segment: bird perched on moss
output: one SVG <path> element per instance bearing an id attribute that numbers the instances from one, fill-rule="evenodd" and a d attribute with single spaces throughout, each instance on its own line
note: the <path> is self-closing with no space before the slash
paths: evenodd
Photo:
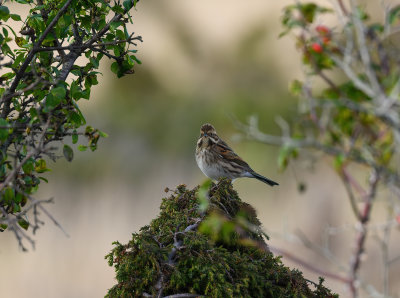
<path id="1" fill-rule="evenodd" d="M 255 178 L 271 186 L 278 185 L 278 183 L 267 178 L 257 173 L 242 159 L 218 136 L 214 127 L 210 124 L 206 123 L 200 128 L 200 136 L 197 142 L 196 155 L 196 162 L 203 173 L 208 177 L 214 180 L 221 178 L 228 178 L 233 180 L 237 178 L 244 177 Z"/>

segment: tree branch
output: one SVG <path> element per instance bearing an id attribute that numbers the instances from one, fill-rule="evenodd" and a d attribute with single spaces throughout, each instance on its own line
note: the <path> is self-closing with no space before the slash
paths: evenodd
<path id="1" fill-rule="evenodd" d="M 38 145 L 37 147 L 33 147 L 32 149 L 18 165 L 14 167 L 14 168 L 7 176 L 4 182 L 0 184 L 0 192 L 10 183 L 15 179 L 15 177 L 19 172 L 24 164 L 31 158 L 39 154 L 43 151 L 44 142 L 44 138 L 47 132 L 47 128 L 49 127 L 50 121 L 49 119 L 43 128 L 42 134 L 39 137 Z"/>
<path id="2" fill-rule="evenodd" d="M 368 194 L 365 198 L 364 207 L 362 211 L 361 216 L 359 223 L 359 228 L 358 232 L 356 236 L 356 248 L 350 261 L 350 280 L 351 278 L 350 289 L 353 297 L 357 297 L 357 292 L 358 292 L 356 283 L 358 279 L 358 273 L 361 263 L 361 257 L 364 252 L 365 246 L 365 242 L 367 235 L 368 229 L 367 225 L 369 221 L 374 199 L 376 195 L 376 190 L 379 180 L 379 174 L 373 169 L 370 176 L 370 188 Z"/>
<path id="3" fill-rule="evenodd" d="M 57 23 L 60 18 L 66 11 L 73 0 L 67 0 L 63 6 L 55 16 L 46 28 L 38 40 L 33 46 L 33 47 L 28 54 L 24 62 L 19 69 L 12 83 L 8 89 L 4 93 L 0 101 L 3 106 L 1 114 L 1 118 L 5 119 L 8 114 L 10 110 L 11 100 L 14 97 L 12 96 L 15 91 L 27 68 L 31 62 L 40 47 L 42 43 L 53 28 L 53 26 Z"/>
<path id="4" fill-rule="evenodd" d="M 334 279 L 342 282 L 348 284 L 350 281 L 350 279 L 340 275 L 322 270 L 303 260 L 295 256 L 289 252 L 285 250 L 269 245 L 270 250 L 276 254 L 285 257 L 294 262 L 307 269 L 324 277 L 326 277 Z"/>

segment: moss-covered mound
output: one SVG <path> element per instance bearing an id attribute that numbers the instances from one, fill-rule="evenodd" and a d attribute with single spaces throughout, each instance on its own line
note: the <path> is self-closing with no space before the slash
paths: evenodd
<path id="1" fill-rule="evenodd" d="M 185 186 L 180 186 L 167 198 L 163 199 L 160 209 L 160 215 L 137 233 L 133 234 L 132 240 L 127 244 L 113 243 L 117 246 L 107 256 L 110 266 L 115 265 L 117 283 L 109 291 L 107 297 L 162 297 L 177 294 L 185 294 L 174 297 L 196 297 L 200 296 L 217 297 L 337 297 L 321 284 L 314 284 L 304 279 L 301 272 L 284 267 L 279 257 L 274 257 L 270 252 L 259 231 L 260 225 L 253 209 L 247 204 L 242 202 L 228 180 L 222 180 L 217 185 L 213 185 L 208 194 L 208 203 L 206 212 L 200 211 L 197 195 L 198 188 L 187 190 Z"/>

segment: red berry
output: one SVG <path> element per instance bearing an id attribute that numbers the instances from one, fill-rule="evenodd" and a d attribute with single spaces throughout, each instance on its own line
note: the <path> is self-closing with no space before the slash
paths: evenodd
<path id="1" fill-rule="evenodd" d="M 316 31 L 321 35 L 328 35 L 330 33 L 330 29 L 327 27 L 323 25 L 319 25 L 316 27 Z"/>
<path id="2" fill-rule="evenodd" d="M 397 215 L 396 216 L 396 220 L 398 223 L 399 225 L 400 223 L 400 214 L 399 214 Z"/>
<path id="3" fill-rule="evenodd" d="M 323 49 L 321 45 L 318 43 L 314 43 L 311 45 L 311 49 L 316 53 L 322 53 Z"/>

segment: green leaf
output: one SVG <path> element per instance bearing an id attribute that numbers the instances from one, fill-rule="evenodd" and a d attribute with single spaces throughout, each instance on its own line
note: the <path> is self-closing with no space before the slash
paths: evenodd
<path id="1" fill-rule="evenodd" d="M 98 83 L 97 77 L 94 73 L 93 75 L 88 75 L 85 80 L 85 86 L 86 88 L 90 88 L 93 85 L 97 85 Z"/>
<path id="2" fill-rule="evenodd" d="M 24 195 L 21 195 L 23 194 L 17 192 L 14 200 L 15 203 L 19 204 L 23 201 L 24 197 Z"/>
<path id="3" fill-rule="evenodd" d="M 29 222 L 23 219 L 20 219 L 19 218 L 18 223 L 23 229 L 27 230 L 29 226 Z"/>
<path id="4" fill-rule="evenodd" d="M 117 31 L 116 29 L 116 35 L 118 39 L 123 40 L 127 39 L 127 37 L 126 37 L 124 32 L 123 31 L 118 29 Z"/>
<path id="5" fill-rule="evenodd" d="M 47 168 L 46 161 L 44 159 L 40 159 L 35 162 L 35 171 L 38 173 L 42 173 L 46 172 L 51 171 L 51 170 Z"/>
<path id="6" fill-rule="evenodd" d="M 18 54 L 12 65 L 15 68 L 19 66 L 17 65 L 21 64 L 19 63 L 23 61 L 25 57 L 25 53 L 21 53 L 19 54 Z"/>
<path id="7" fill-rule="evenodd" d="M 111 71 L 115 73 L 116 74 L 118 73 L 119 69 L 119 64 L 117 62 L 113 62 L 111 65 Z"/>
<path id="8" fill-rule="evenodd" d="M 79 141 L 78 140 L 79 137 L 75 129 L 72 135 L 72 143 L 75 144 Z"/>
<path id="9" fill-rule="evenodd" d="M 131 58 L 137 62 L 138 64 L 142 64 L 141 60 L 138 59 L 135 55 L 131 55 L 130 58 Z"/>
<path id="10" fill-rule="evenodd" d="M 10 187 L 6 187 L 4 191 L 3 197 L 4 203 L 8 205 L 13 201 L 15 196 L 14 189 L 13 189 Z"/>
<path id="11" fill-rule="evenodd" d="M 306 4 L 300 4 L 301 7 L 300 10 L 303 16 L 306 20 L 306 21 L 310 23 L 313 22 L 315 15 L 318 6 L 316 4 L 312 3 L 308 3 Z"/>
<path id="12" fill-rule="evenodd" d="M 394 25 L 400 18 L 400 5 L 396 5 L 398 6 L 393 7 L 389 12 L 387 16 L 388 22 L 390 25 Z"/>
<path id="13" fill-rule="evenodd" d="M 131 58 L 136 56 L 132 55 L 132 56 L 127 55 L 127 59 L 128 63 L 131 67 L 133 67 L 135 62 L 134 59 Z"/>
<path id="14" fill-rule="evenodd" d="M 21 21 L 21 19 L 20 15 L 16 14 L 10 14 L 10 17 L 15 21 Z"/>
<path id="15" fill-rule="evenodd" d="M 335 169 L 339 172 L 341 172 L 343 165 L 346 160 L 346 157 L 342 154 L 340 154 L 336 156 L 334 160 L 334 165 Z"/>
<path id="16" fill-rule="evenodd" d="M 113 47 L 114 55 L 118 57 L 121 55 L 120 49 L 121 48 L 117 45 Z"/>
<path id="17" fill-rule="evenodd" d="M 8 38 L 8 32 L 6 28 L 4 26 L 2 30 L 3 32 L 3 34 L 6 39 Z"/>
<path id="18" fill-rule="evenodd" d="M 60 104 L 61 100 L 61 98 L 54 96 L 53 93 L 49 93 L 46 99 L 45 106 L 45 112 L 48 112 L 53 109 Z"/>
<path id="19" fill-rule="evenodd" d="M 38 177 L 39 179 L 44 181 L 44 182 L 48 183 L 48 180 L 46 178 L 42 177 Z"/>
<path id="20" fill-rule="evenodd" d="M 60 100 L 65 98 L 66 94 L 66 91 L 64 87 L 56 87 L 51 90 L 51 94 L 56 97 L 60 99 Z"/>
<path id="21" fill-rule="evenodd" d="M 34 169 L 34 163 L 32 158 L 28 160 L 22 167 L 23 170 L 25 174 L 29 175 Z"/>
<path id="22" fill-rule="evenodd" d="M 133 7 L 134 3 L 133 2 L 135 1 L 131 0 L 126 0 L 123 2 L 123 6 L 126 11 L 128 11 Z"/>
<path id="23" fill-rule="evenodd" d="M 65 157 L 67 161 L 71 162 L 73 159 L 74 154 L 73 150 L 70 146 L 66 145 L 64 145 L 63 150 L 64 157 Z"/>
<path id="24" fill-rule="evenodd" d="M 111 30 L 113 31 L 118 27 L 124 24 L 123 23 L 122 21 L 118 21 L 116 22 L 111 22 L 110 27 Z"/>
<path id="25" fill-rule="evenodd" d="M 99 135 L 104 138 L 108 138 L 108 134 L 99 130 L 98 131 Z"/>
<path id="26" fill-rule="evenodd" d="M 87 150 L 88 147 L 83 145 L 78 145 L 77 149 L 80 151 L 82 151 L 82 152 Z"/>
<path id="27" fill-rule="evenodd" d="M 82 91 L 82 98 L 87 99 L 91 98 L 90 97 L 90 88 L 88 88 Z"/>
<path id="28" fill-rule="evenodd" d="M 80 116 L 82 125 L 86 124 L 86 121 L 77 103 L 73 101 L 74 102 L 72 102 L 76 110 L 76 111 Z M 89 94 L 90 96 L 90 93 Z"/>
<path id="29" fill-rule="evenodd" d="M 82 125 L 83 123 L 81 116 L 77 112 L 73 111 L 69 114 L 69 118 L 72 124 L 74 124 L 75 127 L 78 127 Z"/>
<path id="30" fill-rule="evenodd" d="M 75 81 L 71 84 L 70 91 L 70 95 L 73 99 L 78 100 L 83 97 L 82 92 L 80 86 L 79 86 L 77 81 Z"/>
<path id="31" fill-rule="evenodd" d="M 0 118 L 0 141 L 4 142 L 8 137 L 10 128 L 6 128 L 10 125 L 9 124 L 4 118 Z"/>
<path id="32" fill-rule="evenodd" d="M 21 207 L 17 204 L 15 203 L 12 204 L 13 206 L 12 212 L 14 213 L 17 213 L 21 211 Z"/>
<path id="33" fill-rule="evenodd" d="M 301 94 L 303 89 L 303 85 L 302 82 L 298 81 L 299 80 L 295 80 L 290 84 L 289 89 L 291 93 L 292 94 L 296 96 L 302 95 Z"/>
<path id="34" fill-rule="evenodd" d="M 298 154 L 298 152 L 296 148 L 289 146 L 285 146 L 283 147 L 282 147 L 279 153 L 278 160 L 278 166 L 281 171 L 285 170 L 288 164 L 289 164 L 290 158 L 296 158 Z"/>
<path id="35" fill-rule="evenodd" d="M 97 59 L 93 57 L 90 57 L 90 61 L 96 69 L 97 68 L 99 67 L 99 61 L 98 57 Z"/>
<path id="36" fill-rule="evenodd" d="M 208 209 L 209 203 L 208 193 L 212 182 L 210 179 L 207 179 L 199 188 L 197 194 L 197 198 L 199 202 L 199 206 L 198 208 L 200 212 L 204 212 Z"/>
<path id="37" fill-rule="evenodd" d="M 8 7 L 1 5 L 0 8 L 0 19 L 4 19 L 3 20 L 7 21 L 7 20 L 9 17 L 10 12 L 9 11 Z"/>
<path id="38" fill-rule="evenodd" d="M 120 14 L 124 14 L 124 10 L 121 6 L 117 5 L 114 5 L 112 8 L 112 10 L 116 13 Z"/>
<path id="39" fill-rule="evenodd" d="M 3 78 L 4 78 L 8 80 L 9 79 L 13 78 L 15 76 L 15 72 L 9 72 L 4 74 L 0 77 Z"/>

